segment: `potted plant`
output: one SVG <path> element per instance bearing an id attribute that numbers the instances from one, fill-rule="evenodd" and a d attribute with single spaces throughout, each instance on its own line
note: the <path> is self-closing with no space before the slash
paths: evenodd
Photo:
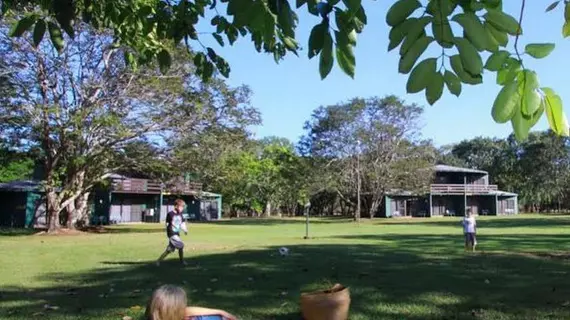
<path id="1" fill-rule="evenodd" d="M 332 286 L 328 285 L 328 289 L 303 293 L 301 295 L 301 310 L 304 320 L 347 320 L 348 318 L 350 303 L 350 295 L 349 288 L 337 283 Z"/>

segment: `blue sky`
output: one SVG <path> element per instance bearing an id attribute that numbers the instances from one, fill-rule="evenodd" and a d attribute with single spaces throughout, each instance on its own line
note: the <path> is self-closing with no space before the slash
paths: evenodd
<path id="1" fill-rule="evenodd" d="M 315 108 L 347 100 L 355 96 L 366 97 L 394 94 L 404 98 L 408 102 L 423 105 L 425 110 L 422 122 L 424 138 L 432 139 L 436 145 L 443 145 L 478 136 L 504 137 L 512 132 L 511 124 L 495 124 L 491 118 L 490 112 L 494 99 L 500 88 L 495 82 L 495 73 L 484 74 L 484 83 L 477 86 L 464 85 L 460 98 L 451 95 L 445 88 L 443 97 L 433 106 L 428 105 L 423 92 L 411 95 L 405 93 L 406 76 L 397 72 L 399 56 L 397 50 L 387 52 L 389 29 L 385 22 L 385 15 L 389 6 L 393 1 L 366 1 L 368 24 L 363 33 L 359 35 L 356 51 L 356 75 L 354 80 L 345 75 L 335 66 L 328 78 L 322 81 L 318 73 L 318 58 L 308 59 L 306 50 L 301 51 L 298 57 L 291 55 L 279 64 L 275 63 L 271 55 L 257 53 L 248 38 L 241 38 L 234 46 L 221 48 L 211 39 L 205 39 L 204 43 L 213 47 L 228 60 L 232 68 L 229 82 L 234 85 L 248 84 L 254 92 L 252 104 L 262 112 L 263 125 L 252 129 L 258 137 L 274 135 L 288 138 L 295 142 L 303 133 L 302 127 Z M 570 51 L 570 39 L 564 40 L 561 33 L 563 21 L 563 4 L 548 14 L 543 11 L 552 1 L 527 1 L 523 25 L 523 35 L 519 41 L 519 47 L 523 51 L 526 43 L 547 42 L 556 42 L 556 50 L 548 57 L 539 61 L 527 56 L 524 61 L 525 66 L 538 72 L 541 85 L 553 88 L 568 105 L 570 101 L 570 93 L 566 90 L 568 65 L 565 57 Z M 299 11 L 300 19 L 297 36 L 302 46 L 306 47 L 309 32 L 319 19 L 306 13 L 305 6 Z M 519 15 L 521 1 L 504 1 L 506 11 L 515 17 Z M 549 127 L 544 117 L 533 130 L 542 130 Z M 515 39 L 510 39 L 510 52 Z M 423 58 L 430 56 L 430 49 Z"/>

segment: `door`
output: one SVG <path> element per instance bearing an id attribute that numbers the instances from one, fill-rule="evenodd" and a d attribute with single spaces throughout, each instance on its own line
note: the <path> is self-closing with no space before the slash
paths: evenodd
<path id="1" fill-rule="evenodd" d="M 131 207 L 130 218 L 130 222 L 142 222 L 142 217 L 143 205 L 139 204 L 132 204 Z"/>
<path id="2" fill-rule="evenodd" d="M 121 222 L 126 223 L 130 222 L 131 220 L 131 201 L 128 199 L 124 199 L 121 206 Z"/>
<path id="3" fill-rule="evenodd" d="M 110 222 L 117 223 L 117 222 L 121 222 L 121 205 L 115 204 L 114 203 L 111 207 L 110 214 Z"/>

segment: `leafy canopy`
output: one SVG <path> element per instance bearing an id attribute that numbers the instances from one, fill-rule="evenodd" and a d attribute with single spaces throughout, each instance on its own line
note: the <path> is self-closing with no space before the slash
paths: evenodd
<path id="1" fill-rule="evenodd" d="M 134 67 L 157 60 L 163 73 L 173 64 L 170 49 L 173 43 L 184 43 L 189 47 L 203 49 L 192 58 L 198 73 L 206 80 L 211 78 L 215 70 L 227 78 L 231 67 L 213 48 L 204 46 L 199 40 L 206 36 L 214 38 L 220 46 L 233 45 L 238 38 L 249 36 L 257 52 L 271 53 L 277 62 L 290 53 L 298 54 L 300 47 L 296 37 L 298 18 L 296 10 L 304 9 L 321 20 L 311 30 L 308 42 L 308 58 L 319 58 L 319 72 L 322 79 L 327 77 L 335 64 L 350 77 L 355 77 L 356 61 L 354 50 L 358 36 L 367 24 L 366 10 L 361 0 L 296 0 L 294 5 L 287 0 L 198 0 L 194 1 L 142 0 L 45 0 L 25 1 L 9 0 L 2 3 L 3 15 L 15 13 L 21 18 L 13 25 L 11 35 L 18 37 L 30 32 L 36 46 L 48 37 L 56 50 L 62 51 L 68 37 L 73 38 L 79 21 L 112 31 L 117 44 L 130 47 L 132 51 L 125 53 L 125 60 Z M 503 0 L 396 0 L 386 13 L 386 23 L 390 26 L 388 51 L 399 48 L 398 72 L 409 75 L 406 87 L 408 93 L 425 92 L 427 102 L 433 105 L 442 97 L 445 87 L 453 95 L 460 96 L 463 85 L 477 85 L 483 82 L 483 71 L 496 73 L 496 81 L 501 88 L 492 107 L 492 117 L 498 123 L 511 122 L 518 141 L 526 139 L 530 130 L 545 112 L 552 130 L 559 135 L 568 136 L 570 128 L 560 98 L 552 88 L 543 86 L 539 81 L 537 73 L 524 67 L 523 56 L 539 59 L 546 58 L 555 48 L 555 43 L 531 43 L 522 48 L 518 46 L 519 37 L 523 35 L 522 21 L 526 0 L 520 0 L 521 10 L 517 17 L 503 11 Z M 562 36 L 570 36 L 570 2 L 558 0 L 546 7 L 547 12 L 560 9 L 563 13 Z M 196 25 L 207 18 L 214 29 L 211 33 L 198 32 Z M 441 54 L 434 57 L 425 57 L 428 47 L 441 48 Z M 507 50 L 511 43 L 514 50 Z"/>

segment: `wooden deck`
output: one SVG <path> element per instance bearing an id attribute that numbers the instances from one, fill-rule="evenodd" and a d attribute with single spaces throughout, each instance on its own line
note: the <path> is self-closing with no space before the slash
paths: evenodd
<path id="1" fill-rule="evenodd" d="M 179 194 L 196 194 L 202 191 L 202 183 L 178 183 L 163 186 L 160 182 L 144 179 L 136 179 L 132 178 L 130 179 L 113 179 L 111 187 L 112 192 L 117 193 L 146 194 L 158 194 L 162 193 Z"/>
<path id="2" fill-rule="evenodd" d="M 466 194 L 471 195 L 483 195 L 491 193 L 497 191 L 498 189 L 497 185 L 486 185 L 466 184 L 468 185 L 460 184 L 432 184 L 430 188 L 431 194 L 438 195 L 462 195 Z"/>

